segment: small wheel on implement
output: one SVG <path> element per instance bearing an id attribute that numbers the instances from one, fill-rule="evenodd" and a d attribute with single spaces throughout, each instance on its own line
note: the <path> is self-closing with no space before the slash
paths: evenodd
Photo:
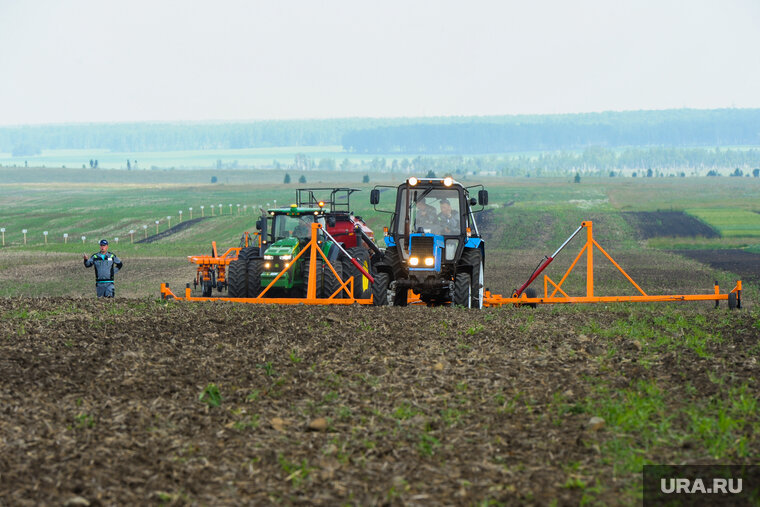
<path id="1" fill-rule="evenodd" d="M 211 280 L 204 280 L 202 283 L 202 296 L 205 297 L 211 297 L 212 295 L 213 288 Z"/>
<path id="2" fill-rule="evenodd" d="M 536 290 L 530 287 L 529 287 L 524 292 L 527 298 L 538 298 Z M 537 308 L 537 303 L 529 303 L 525 305 L 531 308 Z"/>
<path id="3" fill-rule="evenodd" d="M 734 292 L 730 292 L 728 295 L 728 309 L 733 310 L 737 308 L 738 304 L 737 294 Z"/>

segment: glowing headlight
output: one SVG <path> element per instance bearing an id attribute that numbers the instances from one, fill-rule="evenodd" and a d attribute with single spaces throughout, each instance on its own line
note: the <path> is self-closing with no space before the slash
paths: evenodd
<path id="1" fill-rule="evenodd" d="M 264 259 L 267 260 L 273 260 L 274 258 L 274 256 L 270 255 L 264 255 Z"/>
<path id="2" fill-rule="evenodd" d="M 415 186 L 418 182 L 417 178 L 415 177 L 410 177 L 408 180 L 409 185 L 411 186 Z"/>
<path id="3" fill-rule="evenodd" d="M 279 259 L 285 261 L 290 260 L 292 259 L 292 255 L 283 255 L 279 257 Z"/>
<path id="4" fill-rule="evenodd" d="M 434 266 L 435 262 L 435 258 L 433 257 L 426 257 L 424 260 L 424 264 L 427 266 Z"/>
<path id="5" fill-rule="evenodd" d="M 285 263 L 284 267 L 287 268 L 289 267 L 290 263 Z"/>
<path id="6" fill-rule="evenodd" d="M 410 257 L 409 262 L 410 265 L 413 266 L 417 266 L 419 263 L 419 258 L 417 257 Z"/>
<path id="7" fill-rule="evenodd" d="M 267 262 L 264 264 L 264 268 L 266 269 L 269 269 L 271 265 L 269 262 Z"/>
<path id="8" fill-rule="evenodd" d="M 453 183 L 453 179 L 450 177 L 446 177 L 443 181 L 444 185 L 447 186 L 447 187 L 452 185 Z"/>

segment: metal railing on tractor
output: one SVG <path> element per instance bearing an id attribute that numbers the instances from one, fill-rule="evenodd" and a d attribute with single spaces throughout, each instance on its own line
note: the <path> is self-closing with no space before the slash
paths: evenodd
<path id="1" fill-rule="evenodd" d="M 525 283 L 509 297 L 484 291 L 483 307 L 496 307 L 510 304 L 515 305 L 564 304 L 626 302 L 715 301 L 717 308 L 719 301 L 727 301 L 729 309 L 741 308 L 742 281 L 737 281 L 735 287 L 728 294 L 721 294 L 718 283 L 713 284 L 714 293 L 696 294 L 648 295 L 598 243 L 593 237 L 593 225 L 591 221 L 585 221 L 552 255 L 545 258 Z M 372 298 L 358 299 L 353 297 L 354 280 L 352 276 L 342 280 L 319 246 L 319 231 L 335 241 L 319 223 L 313 223 L 311 239 L 296 256 L 256 298 L 208 297 L 194 297 L 189 283 L 186 287 L 184 297 L 176 296 L 165 282 L 161 284 L 160 294 L 162 298 L 195 301 L 217 300 L 258 304 L 294 304 L 325 305 L 372 304 Z M 636 296 L 594 296 L 594 246 L 624 275 L 640 294 Z M 585 244 L 559 282 L 555 282 L 545 274 L 543 279 L 544 297 L 529 297 L 525 291 L 556 257 L 584 228 L 587 233 Z M 307 296 L 303 298 L 269 298 L 265 296 L 279 278 L 308 250 L 309 260 Z M 561 287 L 585 252 L 586 256 L 586 296 L 570 296 Z M 340 287 L 326 299 L 317 297 L 317 273 L 316 264 L 318 255 L 322 257 L 332 276 L 336 276 Z M 225 266 L 236 259 L 240 248 L 231 248 L 220 257 L 192 256 L 191 261 L 199 265 L 198 271 L 216 266 L 222 274 Z M 408 304 L 423 304 L 418 295 L 409 291 Z M 361 273 L 374 283 L 372 276 L 355 260 L 351 260 Z M 336 297 L 342 291 L 346 293 L 340 299 Z M 333 242 L 346 254 L 338 243 Z M 235 250 L 235 256 L 228 255 Z M 549 293 L 550 286 L 554 289 Z"/>
<path id="2" fill-rule="evenodd" d="M 214 297 L 201 297 L 193 296 L 190 284 L 186 285 L 184 298 L 174 294 L 167 283 L 161 283 L 161 298 L 194 301 L 205 301 L 216 300 L 257 304 L 288 304 L 331 305 L 372 304 L 372 299 L 358 299 L 353 297 L 354 291 L 354 276 L 349 276 L 344 280 L 339 276 L 331 263 L 320 247 L 319 230 L 329 238 L 333 239 L 320 223 L 312 223 L 311 228 L 311 237 L 309 241 L 276 277 L 254 298 Z M 299 258 L 308 253 L 308 273 L 307 294 L 305 298 L 282 297 L 266 297 L 267 293 L 275 284 L 296 262 Z M 333 276 L 337 279 L 339 287 L 332 294 L 325 298 L 317 297 L 317 257 L 322 258 L 326 268 L 325 276 Z M 373 277 L 358 263 L 352 258 L 352 262 L 363 275 L 373 282 Z M 337 242 L 333 243 L 342 250 L 344 254 L 348 255 Z M 341 298 L 337 298 L 340 293 Z"/>

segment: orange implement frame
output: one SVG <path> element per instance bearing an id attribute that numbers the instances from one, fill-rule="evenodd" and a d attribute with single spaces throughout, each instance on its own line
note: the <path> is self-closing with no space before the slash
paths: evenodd
<path id="1" fill-rule="evenodd" d="M 220 256 L 217 253 L 216 241 L 212 241 L 212 255 L 208 256 L 188 256 L 188 261 L 197 265 L 195 284 L 196 286 L 205 282 L 210 282 L 212 279 L 212 271 L 217 270 L 216 281 L 222 284 L 226 283 L 226 271 L 227 267 L 231 262 L 236 260 L 240 251 L 243 247 L 232 247 Z M 244 246 L 247 247 L 255 242 L 260 245 L 260 240 L 259 233 L 255 233 L 250 236 L 248 232 L 244 232 Z"/>
<path id="2" fill-rule="evenodd" d="M 717 283 L 713 286 L 714 293 L 706 294 L 648 295 L 596 241 L 593 237 L 593 225 L 591 221 L 585 221 L 580 225 L 587 231 L 587 241 L 560 281 L 556 283 L 544 274 L 544 297 L 529 298 L 524 293 L 517 297 L 506 298 L 486 291 L 484 298 L 484 306 L 500 306 L 508 304 L 557 304 L 590 303 L 625 302 L 662 302 L 685 301 L 716 301 L 727 300 L 731 297 L 740 308 L 742 281 L 737 281 L 736 286 L 727 294 L 721 294 Z M 636 296 L 608 296 L 600 297 L 594 295 L 594 246 L 609 260 L 636 289 L 641 294 Z M 562 289 L 562 285 L 584 253 L 586 253 L 586 296 L 571 297 Z M 553 290 L 549 293 L 550 284 Z M 557 296 L 558 291 L 562 296 Z"/>
<path id="3" fill-rule="evenodd" d="M 161 283 L 161 298 L 194 301 L 203 301 L 216 300 L 257 304 L 282 304 L 333 305 L 372 304 L 372 299 L 357 299 L 353 297 L 354 281 L 353 277 L 348 277 L 345 281 L 340 278 L 334 268 L 321 249 L 318 231 L 322 227 L 318 222 L 311 225 L 312 230 L 311 239 L 256 298 L 210 297 L 194 297 L 188 283 L 184 297 L 177 296 L 171 291 L 166 283 Z M 308 251 L 309 259 L 307 294 L 306 298 L 275 298 L 265 297 L 267 293 L 274 285 L 295 263 L 295 262 Z M 322 258 L 329 271 L 325 276 L 334 276 L 338 281 L 340 285 L 336 291 L 325 299 L 317 297 L 317 256 Z M 230 261 L 235 259 L 230 257 Z"/>

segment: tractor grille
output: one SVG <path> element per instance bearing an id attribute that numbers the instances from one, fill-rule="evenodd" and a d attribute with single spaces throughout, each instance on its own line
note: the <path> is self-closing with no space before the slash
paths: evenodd
<path id="1" fill-rule="evenodd" d="M 422 259 L 430 256 L 434 256 L 434 237 L 415 237 L 417 236 L 410 238 L 411 246 L 411 256 L 416 256 Z"/>

